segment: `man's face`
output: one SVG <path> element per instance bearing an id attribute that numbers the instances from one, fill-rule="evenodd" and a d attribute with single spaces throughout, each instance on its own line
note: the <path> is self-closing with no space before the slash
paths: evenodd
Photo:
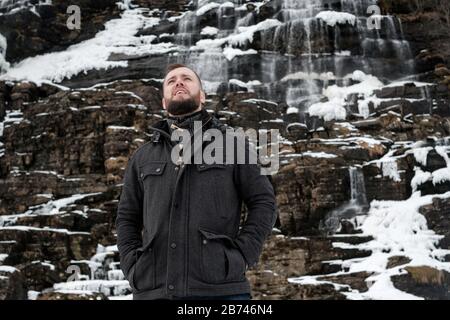
<path id="1" fill-rule="evenodd" d="M 163 88 L 164 96 L 162 100 L 163 107 L 172 115 L 177 115 L 188 114 L 201 109 L 201 105 L 205 102 L 205 94 L 201 89 L 201 85 L 199 80 L 193 71 L 185 67 L 180 67 L 169 72 L 164 79 Z"/>

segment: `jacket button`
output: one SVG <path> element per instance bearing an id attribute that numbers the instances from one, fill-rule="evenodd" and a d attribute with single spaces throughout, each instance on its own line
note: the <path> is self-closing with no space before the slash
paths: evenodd
<path id="1" fill-rule="evenodd" d="M 156 171 L 156 172 L 160 172 L 161 170 L 161 168 L 157 168 Z"/>
<path id="2" fill-rule="evenodd" d="M 207 239 L 203 240 L 203 244 L 207 244 L 209 242 L 206 240 Z"/>
<path id="3" fill-rule="evenodd" d="M 142 179 L 144 177 L 144 173 L 141 173 L 140 176 Z"/>
<path id="4" fill-rule="evenodd" d="M 177 166 L 175 166 L 175 171 L 178 171 L 179 169 L 179 167 Z"/>
<path id="5" fill-rule="evenodd" d="M 174 290 L 175 287 L 173 285 L 169 285 L 168 288 L 170 290 Z"/>
<path id="6" fill-rule="evenodd" d="M 172 249 L 175 249 L 177 245 L 175 244 L 177 243 L 171 243 L 171 245 L 170 245 Z"/>

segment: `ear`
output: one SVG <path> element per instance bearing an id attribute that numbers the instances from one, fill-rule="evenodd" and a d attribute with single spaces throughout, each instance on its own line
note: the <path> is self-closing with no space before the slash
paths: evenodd
<path id="1" fill-rule="evenodd" d="M 200 100 L 201 104 L 204 104 L 206 100 L 206 95 L 204 91 L 202 89 L 200 92 Z"/>

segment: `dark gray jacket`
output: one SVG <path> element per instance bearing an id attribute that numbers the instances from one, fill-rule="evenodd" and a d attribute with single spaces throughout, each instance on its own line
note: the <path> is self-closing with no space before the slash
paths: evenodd
<path id="1" fill-rule="evenodd" d="M 133 299 L 155 299 L 192 296 L 218 296 L 251 292 L 249 283 L 245 276 L 246 266 L 252 267 L 258 262 L 264 241 L 271 231 L 276 219 L 276 206 L 273 188 L 267 177 L 260 174 L 260 167 L 256 164 L 186 164 L 178 166 L 171 161 L 171 151 L 174 143 L 170 141 L 168 124 L 164 119 L 151 128 L 154 133 L 151 140 L 136 151 L 129 161 L 124 177 L 124 182 L 119 204 L 116 224 L 121 267 L 133 290 Z M 222 131 L 226 128 L 215 118 L 205 113 L 208 122 L 203 129 L 216 128 Z M 248 211 L 246 222 L 240 226 L 242 201 L 246 204 Z"/>

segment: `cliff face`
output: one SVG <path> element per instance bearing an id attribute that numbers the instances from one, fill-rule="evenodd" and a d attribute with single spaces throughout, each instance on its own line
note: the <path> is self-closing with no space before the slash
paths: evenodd
<path id="1" fill-rule="evenodd" d="M 448 299 L 450 263 L 449 247 L 450 185 L 450 105 L 449 36 L 444 8 L 446 2 L 378 1 L 384 15 L 379 30 L 368 30 L 366 8 L 377 1 L 313 0 L 298 2 L 278 0 L 240 3 L 138 0 L 120 2 L 118 7 L 112 1 L 75 1 L 82 9 L 82 29 L 73 31 L 66 29 L 66 4 L 56 0 L 50 5 L 29 1 L 9 1 L 0 11 L 0 89 L 0 299 L 127 299 L 132 291 L 120 270 L 114 223 L 124 170 L 130 155 L 150 138 L 147 126 L 164 117 L 161 104 L 160 87 L 166 64 L 176 62 L 191 64 L 199 73 L 209 96 L 205 108 L 231 127 L 280 130 L 280 169 L 271 178 L 277 195 L 278 217 L 276 227 L 265 245 L 259 265 L 248 272 L 255 299 L 373 299 L 406 298 Z"/>
<path id="2" fill-rule="evenodd" d="M 449 65 L 450 57 L 450 5 L 448 1 L 436 0 L 406 1 L 388 1 L 384 0 L 379 2 L 382 12 L 398 16 L 402 22 L 403 30 L 406 38 L 410 43 L 417 60 L 417 72 L 423 73 L 422 77 L 431 81 L 444 81 L 447 85 L 449 81 L 442 78 L 449 75 L 447 72 L 442 72 L 439 68 Z"/>

